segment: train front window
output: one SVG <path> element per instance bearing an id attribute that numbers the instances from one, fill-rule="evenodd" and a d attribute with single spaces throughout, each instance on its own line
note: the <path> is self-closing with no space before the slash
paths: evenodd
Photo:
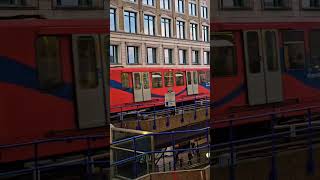
<path id="1" fill-rule="evenodd" d="M 214 75 L 218 77 L 231 76 L 235 76 L 237 73 L 237 67 L 235 55 L 235 49 L 233 41 L 233 37 L 234 38 L 232 33 L 225 33 L 221 34 L 217 34 L 213 35 L 213 53 L 209 53 L 213 56 L 213 62 L 212 60 L 213 65 L 213 69 Z"/>
<path id="2" fill-rule="evenodd" d="M 36 45 L 37 63 L 38 77 L 40 84 L 41 88 L 46 89 L 54 88 L 55 87 L 63 82 L 62 74 L 62 70 L 61 66 L 59 41 L 57 37 L 51 36 L 44 36 L 37 39 Z"/>
<path id="3" fill-rule="evenodd" d="M 97 63 L 95 45 L 95 41 L 93 37 L 89 36 L 83 36 L 78 38 L 78 49 L 79 67 L 78 72 L 79 70 L 79 77 L 80 87 L 86 89 L 92 88 L 96 88 L 98 86 L 97 67 Z"/>
<path id="4" fill-rule="evenodd" d="M 160 72 L 155 72 L 153 73 L 152 74 L 152 88 L 161 88 L 162 86 L 162 76 Z"/>
<path id="5" fill-rule="evenodd" d="M 184 73 L 182 72 L 178 72 L 175 74 L 176 80 L 176 86 L 184 86 Z"/>
<path id="6" fill-rule="evenodd" d="M 284 50 L 284 57 L 286 69 L 304 69 L 305 65 L 305 59 L 304 40 L 304 32 L 302 31 L 298 31 L 288 30 L 290 31 L 285 31 L 283 32 Z"/>
<path id="7" fill-rule="evenodd" d="M 277 41 L 275 32 L 269 31 L 268 30 L 265 34 L 266 55 L 267 61 L 267 66 L 269 71 L 278 71 L 278 64 L 277 47 Z"/>
<path id="8" fill-rule="evenodd" d="M 121 80 L 122 88 L 125 89 L 129 88 L 129 74 L 127 73 L 122 73 L 121 76 Z"/>
<path id="9" fill-rule="evenodd" d="M 173 85 L 173 72 L 165 72 L 164 75 L 165 87 L 172 87 Z"/>

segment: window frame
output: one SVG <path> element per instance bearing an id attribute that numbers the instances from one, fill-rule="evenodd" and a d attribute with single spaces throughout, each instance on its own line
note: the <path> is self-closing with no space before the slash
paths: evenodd
<path id="1" fill-rule="evenodd" d="M 126 49 L 127 55 L 126 53 L 127 57 L 127 64 L 130 65 L 135 65 L 139 64 L 139 47 L 137 46 L 127 46 Z M 134 53 L 135 56 L 134 57 L 136 62 L 132 63 L 129 62 L 129 48 L 132 47 L 134 48 L 134 51 L 135 55 Z"/>
<path id="2" fill-rule="evenodd" d="M 151 72 L 151 78 L 152 86 L 151 87 L 156 89 L 161 88 L 163 88 L 163 77 L 162 72 Z M 153 75 L 160 75 L 161 76 L 160 79 L 161 81 L 160 86 L 154 86 L 155 82 L 154 84 L 154 79 Z M 158 76 L 157 78 L 159 78 Z"/>
<path id="3" fill-rule="evenodd" d="M 138 18 L 138 13 L 133 11 L 127 10 L 125 10 L 123 15 L 124 17 L 124 31 L 125 33 L 130 33 L 137 34 L 138 32 L 138 20 L 137 16 Z M 133 16 L 130 15 L 133 14 L 134 14 L 134 33 L 132 30 L 131 24 L 131 20 Z M 129 23 L 128 21 L 129 26 L 128 29 L 129 27 L 129 32 L 126 29 L 126 17 L 128 17 Z M 128 13 L 128 16 L 125 14 Z"/>

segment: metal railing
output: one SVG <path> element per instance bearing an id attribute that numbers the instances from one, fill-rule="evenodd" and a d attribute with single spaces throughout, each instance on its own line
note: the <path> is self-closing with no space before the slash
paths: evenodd
<path id="1" fill-rule="evenodd" d="M 0 171 L 0 178 L 7 178 L 24 175 L 30 175 L 36 180 L 41 180 L 41 174 L 56 168 L 64 168 L 79 165 L 85 167 L 85 175 L 89 180 L 93 175 L 93 165 L 101 165 L 108 169 L 110 161 L 105 158 L 109 155 L 107 151 L 108 147 L 108 136 L 104 134 L 100 135 L 81 136 L 61 138 L 47 139 L 30 142 L 15 144 L 4 145 L 0 145 L 0 152 L 9 151 L 13 149 L 17 149 L 25 147 L 32 147 L 33 151 L 33 157 L 29 157 L 34 160 L 27 161 L 30 166 L 22 169 L 16 169 L 4 171 Z M 51 157 L 44 157 L 39 151 L 41 150 L 41 146 L 50 145 L 57 143 L 66 143 L 71 146 L 72 143 L 80 143 L 79 142 L 86 143 L 85 147 L 81 148 L 83 151 L 80 157 L 78 156 L 71 155 L 69 160 L 59 162 L 55 162 L 49 161 Z M 99 147 L 105 149 L 105 150 L 95 154 L 94 150 L 98 148 L 95 142 L 105 140 L 105 146 Z M 61 144 L 60 144 L 59 148 L 67 149 L 66 146 L 61 147 Z"/>

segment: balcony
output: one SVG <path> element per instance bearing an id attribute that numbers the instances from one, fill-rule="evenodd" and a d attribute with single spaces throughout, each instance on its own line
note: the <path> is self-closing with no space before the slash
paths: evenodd
<path id="1" fill-rule="evenodd" d="M 263 9 L 268 10 L 287 10 L 291 9 L 291 0 L 262 0 Z"/>
<path id="2" fill-rule="evenodd" d="M 59 9 L 103 9 L 104 5 L 103 4 L 103 0 L 53 0 L 53 4 L 54 8 Z"/>
<path id="3" fill-rule="evenodd" d="M 319 10 L 320 8 L 320 0 L 301 0 L 301 8 L 307 10 Z"/>
<path id="4" fill-rule="evenodd" d="M 252 9 L 253 7 L 253 1 L 251 0 L 220 0 L 220 8 L 223 9 L 228 9 L 233 10 L 231 9 L 238 10 L 245 10 Z"/>
<path id="5" fill-rule="evenodd" d="M 9 9 L 7 8 L 20 9 L 20 8 L 23 9 L 34 8 L 38 6 L 38 1 L 36 0 L 0 0 L 0 9 Z"/>

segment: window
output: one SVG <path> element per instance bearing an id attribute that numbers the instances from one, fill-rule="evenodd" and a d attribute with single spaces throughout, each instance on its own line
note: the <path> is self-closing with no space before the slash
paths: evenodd
<path id="1" fill-rule="evenodd" d="M 29 5 L 26 0 L 0 0 L 0 7 L 3 6 L 24 6 Z"/>
<path id="2" fill-rule="evenodd" d="M 56 3 L 57 1 L 57 6 L 66 7 L 92 7 L 93 5 L 93 1 L 91 0 L 57 0 Z"/>
<path id="3" fill-rule="evenodd" d="M 171 37 L 171 20 L 166 18 L 161 18 L 161 26 L 162 36 L 165 37 Z"/>
<path id="4" fill-rule="evenodd" d="M 264 0 L 264 8 L 289 8 L 290 4 L 289 5 L 290 1 L 289 3 L 290 0 Z"/>
<path id="5" fill-rule="evenodd" d="M 199 51 L 193 50 L 192 51 L 192 64 L 200 64 L 199 57 Z"/>
<path id="6" fill-rule="evenodd" d="M 310 37 L 309 35 L 310 41 L 310 54 L 311 56 L 309 65 L 309 69 L 314 72 L 314 71 L 319 72 L 320 70 L 320 30 L 314 30 L 310 32 Z"/>
<path id="7" fill-rule="evenodd" d="M 210 58 L 209 60 L 210 56 L 210 53 L 208 51 L 204 51 L 203 54 L 203 61 L 205 65 L 209 65 L 210 63 Z"/>
<path id="8" fill-rule="evenodd" d="M 165 87 L 172 87 L 174 82 L 173 79 L 174 81 L 173 76 L 173 72 L 166 72 L 165 71 L 164 76 Z"/>
<path id="9" fill-rule="evenodd" d="M 265 47 L 266 53 L 267 67 L 269 71 L 278 71 L 278 55 L 277 44 L 276 35 L 274 31 L 266 31 L 265 34 Z"/>
<path id="10" fill-rule="evenodd" d="M 36 47 L 37 61 L 38 79 L 40 83 L 41 88 L 48 89 L 54 88 L 55 87 L 63 82 L 62 75 L 62 71 L 60 59 L 60 52 L 59 41 L 57 37 L 51 36 L 44 36 L 37 39 Z"/>
<path id="11" fill-rule="evenodd" d="M 111 45 L 110 48 L 110 64 L 116 64 L 120 63 L 118 61 L 118 46 L 114 45 Z"/>
<path id="12" fill-rule="evenodd" d="M 136 2 L 136 0 L 135 0 L 129 0 L 127 1 Z"/>
<path id="13" fill-rule="evenodd" d="M 182 72 L 177 72 L 175 73 L 176 81 L 176 86 L 184 86 L 184 73 Z"/>
<path id="14" fill-rule="evenodd" d="M 91 36 L 83 36 L 78 38 L 77 44 L 78 48 L 79 67 L 78 72 L 79 70 L 79 80 L 80 88 L 87 89 L 95 88 L 98 86 L 97 65 L 97 59 L 95 45 L 95 39 Z"/>
<path id="15" fill-rule="evenodd" d="M 144 33 L 148 35 L 155 35 L 155 30 L 154 26 L 155 22 L 155 17 L 150 15 L 144 15 Z"/>
<path id="16" fill-rule="evenodd" d="M 232 33 L 224 33 L 222 34 L 217 34 L 213 36 L 213 41 L 215 45 L 213 47 L 213 71 L 215 75 L 215 76 L 219 77 L 224 76 L 232 76 L 237 74 L 237 69 L 235 55 L 234 38 Z"/>
<path id="17" fill-rule="evenodd" d="M 185 22 L 181 21 L 177 21 L 177 38 L 181 39 L 185 39 Z"/>
<path id="18" fill-rule="evenodd" d="M 164 51 L 164 64 L 173 64 L 173 51 L 174 50 L 170 49 L 165 48 Z"/>
<path id="19" fill-rule="evenodd" d="M 147 64 L 156 64 L 157 63 L 156 58 L 156 48 L 147 48 Z"/>
<path id="20" fill-rule="evenodd" d="M 154 6 L 154 0 L 143 0 L 143 4 L 151 6 Z"/>
<path id="21" fill-rule="evenodd" d="M 141 78 L 140 73 L 133 73 L 134 77 L 134 87 L 136 90 L 140 90 L 141 88 Z"/>
<path id="22" fill-rule="evenodd" d="M 130 88 L 129 83 L 129 74 L 127 73 L 121 73 L 121 83 L 122 89 L 126 89 Z"/>
<path id="23" fill-rule="evenodd" d="M 110 31 L 116 31 L 116 10 L 112 8 L 110 8 Z"/>
<path id="24" fill-rule="evenodd" d="M 184 13 L 184 0 L 176 0 L 176 11 L 180 13 Z"/>
<path id="25" fill-rule="evenodd" d="M 302 7 L 305 8 L 320 8 L 320 0 L 302 0 Z"/>
<path id="26" fill-rule="evenodd" d="M 136 64 L 140 63 L 138 61 L 138 47 L 132 46 L 128 46 L 127 48 L 128 62 L 126 63 L 131 64 Z"/>
<path id="27" fill-rule="evenodd" d="M 160 72 L 153 72 L 152 75 L 152 88 L 161 88 L 162 86 L 162 76 Z"/>
<path id="28" fill-rule="evenodd" d="M 221 8 L 227 8 L 225 9 L 230 8 L 251 8 L 251 4 L 250 1 L 252 0 L 221 0 Z"/>
<path id="29" fill-rule="evenodd" d="M 209 41 L 208 36 L 209 31 L 208 30 L 208 26 L 202 26 L 202 39 L 204 42 L 208 42 Z"/>
<path id="30" fill-rule="evenodd" d="M 137 29 L 136 17 L 136 13 L 135 12 L 125 11 L 124 14 L 124 28 L 125 32 L 132 33 L 136 33 Z"/>
<path id="31" fill-rule="evenodd" d="M 194 83 L 193 81 L 194 84 L 198 84 L 198 76 L 196 71 L 193 71 L 193 79 Z"/>
<path id="32" fill-rule="evenodd" d="M 259 51 L 259 36 L 257 32 L 253 32 L 253 31 L 247 33 L 247 46 L 249 66 L 250 73 L 260 73 L 261 71 L 261 57 Z"/>
<path id="33" fill-rule="evenodd" d="M 197 36 L 198 32 L 197 34 L 197 24 L 191 23 L 190 23 L 190 39 L 193 40 L 197 40 L 198 39 Z"/>
<path id="34" fill-rule="evenodd" d="M 189 15 L 193 16 L 197 16 L 196 4 L 191 2 L 189 4 Z"/>
<path id="35" fill-rule="evenodd" d="M 208 72 L 202 71 L 200 71 L 198 72 L 199 76 L 199 84 L 205 84 L 209 82 L 210 82 L 209 79 L 210 75 L 209 77 L 210 72 L 206 71 Z"/>
<path id="36" fill-rule="evenodd" d="M 171 8 L 171 0 L 160 0 L 160 8 L 163 9 L 170 10 Z"/>
<path id="37" fill-rule="evenodd" d="M 201 6 L 201 17 L 205 19 L 208 19 L 208 8 L 205 6 Z"/>
<path id="38" fill-rule="evenodd" d="M 186 50 L 184 50 L 180 49 L 179 52 L 179 64 L 187 64 Z"/>
<path id="39" fill-rule="evenodd" d="M 305 48 L 304 41 L 304 32 L 302 31 L 285 31 L 283 32 L 284 50 L 284 56 L 285 61 L 286 69 L 304 69 L 305 65 L 305 55 L 304 46 Z"/>

